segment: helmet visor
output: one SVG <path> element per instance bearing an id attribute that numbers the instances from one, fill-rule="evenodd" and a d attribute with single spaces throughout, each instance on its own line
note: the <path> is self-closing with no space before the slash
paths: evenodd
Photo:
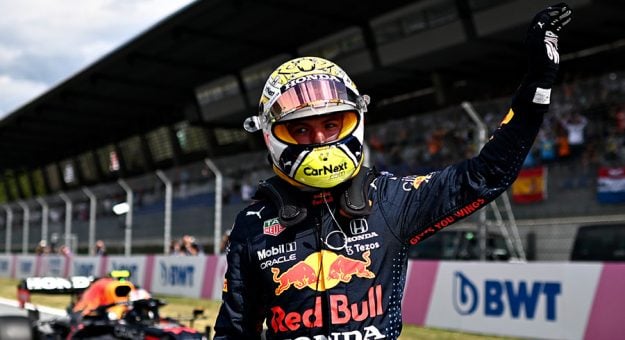
<path id="1" fill-rule="evenodd" d="M 289 88 L 280 95 L 270 108 L 270 113 L 274 121 L 282 119 L 290 113 L 306 107 L 325 107 L 333 105 L 350 104 L 357 108 L 358 96 L 339 81 L 328 79 L 316 79 L 300 82 Z"/>
<path id="2" fill-rule="evenodd" d="M 356 111 L 344 111 L 340 112 L 336 112 L 316 117 L 337 117 L 334 119 L 340 119 L 340 127 L 337 137 L 322 144 L 333 142 L 336 140 L 341 140 L 354 132 L 359 122 L 359 116 Z M 279 140 L 285 143 L 292 144 L 300 144 L 297 140 L 291 133 L 288 126 L 290 122 L 296 124 L 297 120 L 287 120 L 289 121 L 279 122 L 273 125 L 272 130 L 274 136 Z M 308 118 L 301 118 L 300 120 L 305 120 Z M 304 143 L 307 144 L 315 144 L 313 143 Z"/>

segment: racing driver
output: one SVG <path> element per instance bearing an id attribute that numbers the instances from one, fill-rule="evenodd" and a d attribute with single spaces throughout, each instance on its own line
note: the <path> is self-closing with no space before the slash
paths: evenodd
<path id="1" fill-rule="evenodd" d="M 353 82 L 341 68 L 330 61 L 314 57 L 297 58 L 280 65 L 270 76 L 262 92 L 258 115 L 247 119 L 244 127 L 249 131 L 262 130 L 275 176 L 260 182 L 255 196 L 257 200 L 238 214 L 230 235 L 227 256 L 228 267 L 223 290 L 223 302 L 215 325 L 216 339 L 259 339 L 266 320 L 266 339 L 398 339 L 402 326 L 401 303 L 407 266 L 407 248 L 484 206 L 505 191 L 515 179 L 539 129 L 550 102 L 550 94 L 559 66 L 558 33 L 571 19 L 571 9 L 562 2 L 538 13 L 529 27 L 525 43 L 528 60 L 528 70 L 514 96 L 506 116 L 478 156 L 424 176 L 395 177 L 363 166 L 363 130 L 369 97 L 360 94 Z"/>

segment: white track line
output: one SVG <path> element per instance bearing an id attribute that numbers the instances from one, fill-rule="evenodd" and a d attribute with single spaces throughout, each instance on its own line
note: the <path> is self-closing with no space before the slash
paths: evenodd
<path id="1" fill-rule="evenodd" d="M 25 310 L 38 310 L 42 313 L 58 316 L 66 316 L 67 312 L 62 309 L 54 308 L 43 306 L 38 306 L 31 303 L 25 303 Z M 9 306 L 19 308 L 19 304 L 16 300 L 6 299 L 0 297 L 0 304 Z"/>

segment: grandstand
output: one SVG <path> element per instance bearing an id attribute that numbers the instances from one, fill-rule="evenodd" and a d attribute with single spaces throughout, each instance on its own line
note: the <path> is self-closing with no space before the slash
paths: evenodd
<path id="1" fill-rule="evenodd" d="M 260 90 L 269 73 L 278 64 L 297 55 L 318 55 L 335 61 L 351 75 L 361 91 L 372 97 L 366 134 L 370 165 L 399 174 L 423 174 L 476 153 L 477 148 L 476 130 L 459 103 L 470 101 L 492 131 L 497 125 L 524 70 L 522 39 L 530 17 L 548 1 L 445 0 L 362 2 L 351 1 L 306 3 L 283 1 L 268 2 L 212 0 L 193 3 L 14 112 L 0 122 L 0 203 L 5 211 L 0 217 L 0 252 L 32 252 L 41 239 L 60 244 L 70 242 L 76 254 L 92 251 L 93 237 L 106 241 L 109 253 L 167 253 L 167 180 L 172 182 L 171 238 L 193 234 L 209 253 L 218 248 L 215 232 L 216 202 L 224 202 L 220 222 L 224 231 L 231 225 L 238 210 L 248 203 L 250 190 L 258 180 L 271 174 L 260 136 L 243 132 L 242 120 L 255 112 Z M 561 77 L 553 95 L 555 99 L 527 168 L 546 167 L 546 184 L 541 198 L 531 203 L 513 203 L 513 213 L 530 260 L 568 260 L 577 226 L 595 223 L 624 223 L 623 202 L 605 203 L 597 198 L 597 173 L 601 167 L 625 167 L 625 23 L 620 15 L 625 9 L 623 2 L 606 0 L 570 0 L 576 17 L 563 39 Z M 558 137 L 565 137 L 565 120 L 574 112 L 586 117 L 584 148 L 576 158 L 562 153 L 550 158 L 542 156 L 542 145 L 560 146 Z M 216 175 L 205 160 L 212 160 L 224 177 L 220 200 L 216 200 Z M 132 197 L 132 212 L 116 216 L 112 207 Z M 126 232 L 131 232 L 131 247 L 127 244 Z M 477 224 L 474 217 L 464 223 Z"/>

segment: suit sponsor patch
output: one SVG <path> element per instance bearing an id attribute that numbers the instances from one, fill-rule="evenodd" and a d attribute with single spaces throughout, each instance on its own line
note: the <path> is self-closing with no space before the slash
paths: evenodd
<path id="1" fill-rule="evenodd" d="M 280 224 L 278 219 L 277 217 L 275 218 L 269 219 L 264 221 L 263 224 L 263 232 L 265 235 L 276 236 L 280 234 L 281 232 L 285 230 L 285 227 Z"/>

